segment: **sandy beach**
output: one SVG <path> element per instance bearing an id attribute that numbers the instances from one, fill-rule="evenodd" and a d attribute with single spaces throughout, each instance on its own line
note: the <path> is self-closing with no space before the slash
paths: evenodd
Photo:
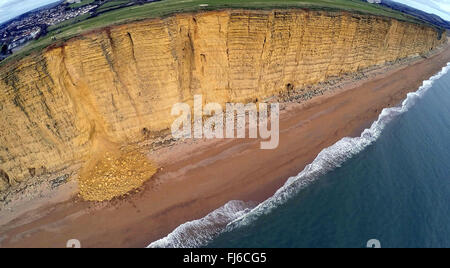
<path id="1" fill-rule="evenodd" d="M 313 161 L 320 151 L 347 136 L 357 136 L 377 118 L 383 108 L 396 106 L 405 98 L 407 93 L 416 91 L 424 81 L 436 73 L 450 61 L 450 50 L 448 46 L 439 53 L 424 59 L 416 59 L 400 66 L 386 70 L 374 72 L 368 78 L 355 82 L 343 84 L 340 89 L 301 103 L 287 103 L 280 116 L 280 146 L 274 150 L 260 150 L 260 139 L 207 140 L 191 141 L 176 144 L 148 153 L 151 160 L 159 164 L 160 169 L 142 188 L 126 197 L 118 198 L 106 203 L 95 203 L 83 201 L 76 196 L 62 202 L 43 202 L 39 207 L 27 212 L 14 211 L 18 216 L 0 227 L 0 247 L 65 247 L 68 239 L 78 239 L 84 247 L 146 247 L 152 242 L 164 237 L 178 226 L 188 221 L 201 218 L 231 200 L 261 202 L 273 195 L 286 181 L 289 177 L 297 175 L 305 166 Z M 8 211 L 0 211 L 5 216 Z"/>

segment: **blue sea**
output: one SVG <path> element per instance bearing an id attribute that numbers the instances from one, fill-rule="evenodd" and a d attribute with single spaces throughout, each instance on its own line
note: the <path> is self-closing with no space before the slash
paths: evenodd
<path id="1" fill-rule="evenodd" d="M 331 248 L 344 247 L 361 248 L 366 247 L 369 240 L 377 239 L 383 248 L 408 247 L 450 247 L 450 77 L 450 64 L 438 74 L 423 83 L 417 92 L 409 94 L 403 103 L 397 107 L 383 110 L 378 120 L 358 138 L 346 138 L 321 152 L 317 159 L 296 176 L 288 179 L 285 185 L 272 197 L 257 206 L 238 201 L 232 201 L 202 219 L 183 224 L 168 236 L 151 244 L 150 247 L 252 247 L 304 247 Z"/>

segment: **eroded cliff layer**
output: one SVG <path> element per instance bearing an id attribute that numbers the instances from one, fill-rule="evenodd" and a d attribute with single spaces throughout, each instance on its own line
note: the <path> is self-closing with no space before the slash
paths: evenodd
<path id="1" fill-rule="evenodd" d="M 434 28 L 378 17 L 336 12 L 305 11 L 301 10 L 255 11 L 236 10 L 177 15 L 162 19 L 155 19 L 118 26 L 89 33 L 8 66 L 1 67 L 0 75 L 0 191 L 40 174 L 64 168 L 76 162 L 82 162 L 92 156 L 96 136 L 120 145 L 139 142 L 169 128 L 174 119 L 170 114 L 172 105 L 179 102 L 193 103 L 193 94 L 203 94 L 203 102 L 246 102 L 260 100 L 292 88 L 314 84 L 344 73 L 355 72 L 359 69 L 427 52 L 445 41 Z"/>

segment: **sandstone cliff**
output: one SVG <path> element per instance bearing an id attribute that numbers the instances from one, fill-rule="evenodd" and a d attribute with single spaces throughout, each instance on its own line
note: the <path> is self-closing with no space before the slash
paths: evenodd
<path id="1" fill-rule="evenodd" d="M 0 190 L 4 190 L 43 173 L 50 172 L 85 161 L 92 155 L 96 136 L 121 145 L 139 142 L 152 137 L 169 128 L 174 118 L 170 114 L 172 104 L 179 102 L 193 102 L 193 94 L 203 94 L 204 102 L 247 102 L 263 99 L 294 87 L 301 87 L 323 81 L 330 77 L 358 71 L 363 68 L 427 52 L 444 42 L 434 28 L 379 17 L 336 12 L 305 11 L 301 10 L 255 11 L 235 10 L 176 15 L 162 19 L 155 19 L 117 26 L 89 33 L 71 40 L 61 46 L 53 47 L 0 69 Z"/>

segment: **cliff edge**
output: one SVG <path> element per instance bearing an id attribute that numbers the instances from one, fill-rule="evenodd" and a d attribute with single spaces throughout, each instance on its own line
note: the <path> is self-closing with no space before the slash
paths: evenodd
<path id="1" fill-rule="evenodd" d="M 412 56 L 426 53 L 445 42 L 440 33 L 432 27 L 405 22 L 390 18 L 341 12 L 294 10 L 263 11 L 237 10 L 212 11 L 192 14 L 178 14 L 162 19 L 152 19 L 97 30 L 72 39 L 59 46 L 50 47 L 37 54 L 0 68 L 0 191 L 4 192 L 38 176 L 64 169 L 76 163 L 84 164 L 95 155 L 104 158 L 109 151 L 118 152 L 129 145 L 165 135 L 174 119 L 170 114 L 172 105 L 179 102 L 192 103 L 194 94 L 203 94 L 203 102 L 255 102 L 289 90 L 319 83 L 333 77 Z M 135 187 L 138 183 L 122 189 L 121 194 Z M 113 161 L 128 161 L 119 155 Z M 141 171 L 147 178 L 151 172 Z M 139 156 L 132 156 L 130 161 L 134 161 Z"/>

